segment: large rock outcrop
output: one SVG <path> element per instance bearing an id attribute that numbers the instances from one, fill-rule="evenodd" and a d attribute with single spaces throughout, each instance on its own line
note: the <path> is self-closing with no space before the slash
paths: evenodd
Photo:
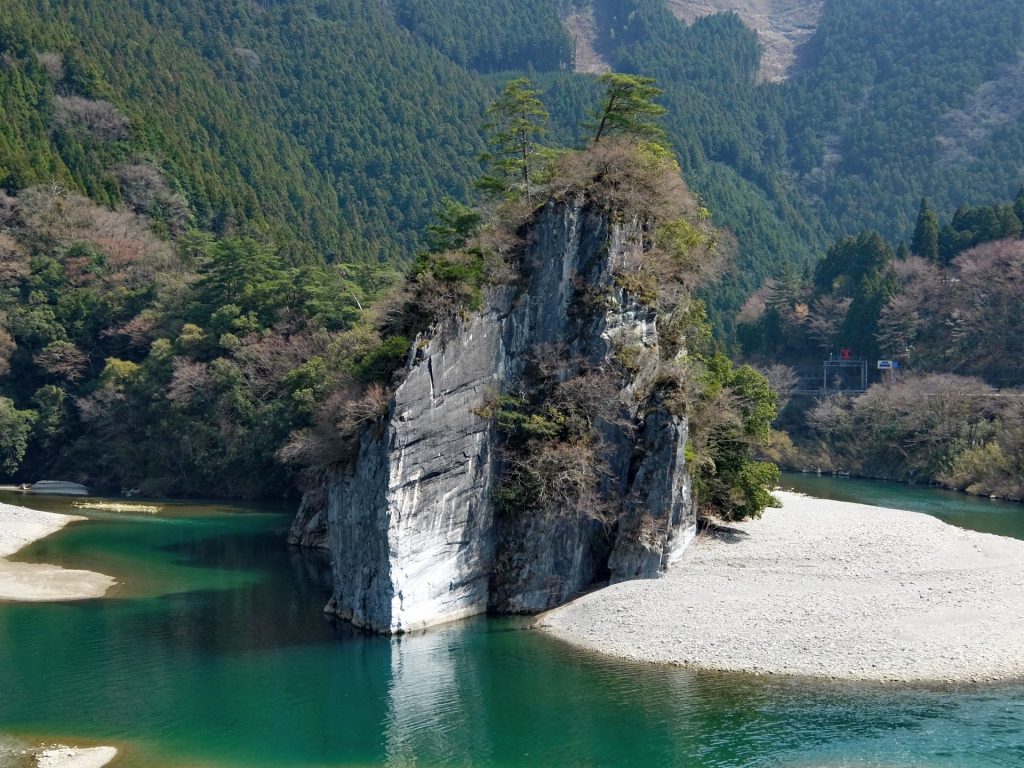
<path id="1" fill-rule="evenodd" d="M 693 535 L 695 522 L 684 459 L 687 424 L 644 396 L 658 359 L 658 334 L 655 313 L 616 284 L 617 271 L 645 245 L 640 222 L 611 223 L 604 211 L 583 199 L 548 203 L 527 227 L 517 285 L 493 289 L 483 309 L 417 341 L 410 354 L 405 377 L 393 395 L 386 417 L 362 434 L 356 459 L 336 472 L 326 491 L 325 513 L 335 592 L 328 609 L 357 625 L 388 633 L 409 631 L 484 612 L 535 612 L 557 605 L 596 581 L 654 577 L 671 563 Z M 542 514 L 509 515 L 495 511 L 494 492 L 503 474 L 502 437 L 487 409 L 498 395 L 520 387 L 530 362 L 547 356 L 558 378 L 568 379 L 584 369 L 610 371 L 620 385 L 615 408 L 621 417 L 598 425 L 606 467 L 601 492 L 620 506 L 617 521 L 599 520 L 575 510 L 548 509 Z M 616 355 L 624 346 L 632 350 L 631 365 L 623 365 Z"/>

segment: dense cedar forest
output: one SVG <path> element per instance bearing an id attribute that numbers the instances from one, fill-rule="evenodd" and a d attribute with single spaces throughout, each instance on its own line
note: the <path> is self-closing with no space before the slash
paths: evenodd
<path id="1" fill-rule="evenodd" d="M 219 234 L 252 234 L 286 249 L 292 260 L 398 261 L 408 258 L 433 207 L 445 193 L 464 193 L 482 148 L 477 127 L 489 92 L 471 75 L 402 30 L 378 0 L 318 3 L 179 0 L 170 3 L 84 0 L 10 0 L 0 14 L 0 44 L 6 65 L 0 69 L 0 95 L 7 118 L 0 140 L 0 183 L 10 191 L 54 179 L 74 186 L 105 205 L 122 201 L 112 164 L 140 157 L 157 164 L 188 201 L 196 225 Z M 121 132 L 96 136 L 96 114 L 78 115 L 86 107 L 70 98 L 103 103 L 122 124 Z"/>
<path id="2" fill-rule="evenodd" d="M 933 323 L 941 286 L 1013 262 L 1013 198 L 1024 179 L 1024 5 L 1015 0 L 968 4 L 942 0 L 827 0 L 818 31 L 799 52 L 798 69 L 782 84 L 758 84 L 759 40 L 734 14 L 715 15 L 688 26 L 674 18 L 659 0 L 538 0 L 482 3 L 454 0 L 5 0 L 0 11 L 0 470 L 16 480 L 55 475 L 159 493 L 262 496 L 286 494 L 294 478 L 275 454 L 294 429 L 311 424 L 340 377 L 359 389 L 386 376 L 409 340 L 372 317 L 380 300 L 427 247 L 426 227 L 451 199 L 470 200 L 486 147 L 485 109 L 508 80 L 528 71 L 551 115 L 547 144 L 581 147 L 583 125 L 602 93 L 595 76 L 573 74 L 573 43 L 558 20 L 579 6 L 593 9 L 597 50 L 615 71 L 653 76 L 661 90 L 667 136 L 690 186 L 736 243 L 730 269 L 701 290 L 717 338 L 729 352 L 796 364 L 839 342 L 874 356 L 909 348 L 921 369 L 992 376 L 997 356 Z M 1012 339 L 982 318 L 978 332 L 1012 347 Z"/>

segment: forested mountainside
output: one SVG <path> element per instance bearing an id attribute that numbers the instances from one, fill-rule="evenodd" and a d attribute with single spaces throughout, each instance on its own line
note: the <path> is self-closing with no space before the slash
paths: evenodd
<path id="1" fill-rule="evenodd" d="M 815 33 L 799 49 L 790 79 L 783 83 L 758 85 L 759 40 L 734 14 L 703 17 L 689 27 L 674 16 L 663 0 L 598 0 L 574 2 L 531 3 L 531 16 L 550 20 L 554 6 L 563 16 L 581 6 L 593 10 L 596 49 L 613 69 L 656 76 L 669 112 L 668 129 L 688 181 L 716 213 L 716 222 L 734 231 L 740 244 L 735 273 L 717 286 L 710 303 L 719 334 L 731 336 L 732 313 L 766 275 L 779 275 L 789 265 L 807 265 L 823 253 L 829 240 L 873 228 L 892 240 L 909 237 L 920 198 L 927 195 L 941 214 L 949 217 L 958 206 L 1011 197 L 1024 178 L 1024 129 L 1021 67 L 1024 60 L 1024 6 L 1012 0 L 967 3 L 925 0 L 848 0 L 824 3 Z M 500 2 L 481 9 L 442 0 L 404 0 L 400 5 L 431 19 L 429 41 L 453 57 L 459 30 L 478 25 L 510 31 L 504 45 L 489 43 L 493 50 L 512 50 L 525 45 L 520 24 Z M 547 98 L 556 124 L 568 122 L 560 112 L 578 105 L 564 76 L 549 76 Z M 466 55 L 488 73 L 501 65 L 474 50 Z"/>
<path id="2" fill-rule="evenodd" d="M 757 31 L 763 50 L 760 71 L 761 78 L 768 81 L 782 81 L 792 73 L 796 60 L 796 49 L 814 33 L 825 0 L 667 0 L 667 4 L 674 14 L 691 23 L 697 19 L 717 13 L 736 12 L 746 25 Z"/>
<path id="3" fill-rule="evenodd" d="M 1014 195 L 1024 176 L 1024 5 L 1014 0 L 963 2 L 956 0 L 848 0 L 826 3 L 818 30 L 803 52 L 803 74 L 784 85 L 792 164 L 802 189 L 829 233 L 837 236 L 874 228 L 892 240 L 909 236 L 920 197 L 929 196 L 940 213 L 948 217 L 958 206 L 1002 199 Z"/>
<path id="4" fill-rule="evenodd" d="M 410 340 L 361 315 L 422 249 L 433 211 L 453 213 L 446 196 L 470 201 L 481 166 L 486 106 L 508 80 L 529 69 L 551 115 L 548 144 L 579 147 L 602 90 L 593 75 L 575 74 L 573 40 L 558 21 L 576 13 L 593 19 L 593 50 L 612 69 L 655 76 L 667 111 L 665 128 L 684 175 L 735 250 L 731 269 L 704 293 L 717 337 L 734 341 L 736 312 L 768 276 L 785 282 L 809 273 L 829 241 L 873 227 L 890 241 L 909 238 L 923 194 L 942 221 L 960 204 L 1010 199 L 1024 178 L 1020 86 L 1024 7 L 1014 0 L 967 4 L 932 0 L 848 0 L 825 3 L 817 32 L 798 54 L 798 67 L 784 84 L 758 84 L 758 36 L 731 13 L 684 24 L 659 0 L 540 0 L 480 3 L 444 0 L 7 0 L 0 7 L 0 252 L 3 262 L 0 331 L 0 412 L 8 470 L 22 458 L 34 474 L 88 470 L 111 487 L 148 477 L 153 492 L 261 495 L 287 488 L 286 474 L 273 454 L 290 430 L 309 421 L 341 371 L 362 386 L 386 374 Z"/>
<path id="5" fill-rule="evenodd" d="M 8 0 L 0 10 L 0 95 L 6 120 L 0 135 L 0 183 L 10 191 L 54 179 L 75 186 L 103 204 L 117 204 L 122 198 L 112 165 L 141 158 L 159 167 L 185 197 L 196 224 L 219 234 L 250 233 L 286 247 L 300 260 L 330 258 L 383 261 L 408 260 L 431 211 L 445 193 L 462 194 L 478 167 L 476 156 L 483 150 L 478 127 L 488 91 L 477 79 L 398 26 L 379 0 L 252 2 L 245 0 L 178 0 L 156 3 L 121 0 Z"/>
<path id="6" fill-rule="evenodd" d="M 481 308 L 491 292 L 516 283 L 515 266 L 525 247 L 521 230 L 544 200 L 581 188 L 601 190 L 602 221 L 623 219 L 649 222 L 643 266 L 606 276 L 632 302 L 658 312 L 666 356 L 657 378 L 680 411 L 712 414 L 691 426 L 690 450 L 706 459 L 693 481 L 710 490 L 704 502 L 733 498 L 729 489 L 738 485 L 763 508 L 765 471 L 749 460 L 749 445 L 765 436 L 775 399 L 766 382 L 748 366 L 736 370 L 713 346 L 701 302 L 691 296 L 693 287 L 718 276 L 723 241 L 707 222 L 711 214 L 688 194 L 655 119 L 665 110 L 651 101 L 659 92 L 647 79 L 613 74 L 601 79 L 603 111 L 588 151 L 581 153 L 539 146 L 548 116 L 525 78 L 512 81 L 488 110 L 488 201 L 477 209 L 447 198 L 427 231 L 427 247 L 389 292 L 390 276 L 372 265 L 287 264 L 270 248 L 247 236 L 218 239 L 176 221 L 130 210 L 111 210 L 54 182 L 0 196 L 0 278 L 0 462 L 6 475 L 71 477 L 104 490 L 183 495 L 268 496 L 293 489 L 286 464 L 294 464 L 305 487 L 314 487 L 347 456 L 353 441 L 380 418 L 413 350 L 437 328 Z M 185 205 L 149 166 L 130 166 L 120 192 L 159 210 Z M 537 414 L 519 414 L 549 437 L 560 434 L 563 416 L 541 403 Z M 622 340 L 623 372 L 636 365 L 644 345 Z M 604 317 L 597 295 L 576 287 L 595 322 Z M 672 215 L 657 213 L 670 191 L 682 201 Z"/>
<path id="7" fill-rule="evenodd" d="M 33 480 L 53 476 L 76 479 L 108 491 L 136 489 L 152 495 L 280 496 L 291 484 L 275 454 L 291 430 L 309 421 L 322 394 L 333 387 L 342 368 L 356 378 L 375 376 L 375 359 L 405 352 L 382 344 L 370 329 L 350 330 L 369 296 L 357 285 L 351 268 L 322 264 L 286 265 L 273 250 L 247 237 L 218 240 L 197 231 L 176 232 L 170 241 L 153 218 L 130 211 L 112 211 L 58 185 L 39 185 L 12 197 L 0 192 L 0 426 L 0 474 Z M 131 191 L 150 200 L 177 202 L 169 190 L 145 170 L 133 169 L 141 178 Z M 373 275 L 363 272 L 358 282 L 372 285 Z"/>
<path id="8" fill-rule="evenodd" d="M 1019 369 L 1022 354 L 1019 307 L 1024 298 L 1021 271 L 1024 266 L 1021 236 L 1024 231 L 1024 185 L 1014 200 L 985 206 L 962 206 L 947 220 L 941 220 L 927 199 L 922 200 L 911 240 L 892 245 L 875 231 L 842 238 L 832 245 L 812 273 L 804 275 L 792 270 L 753 293 L 740 314 L 737 332 L 745 358 L 763 363 L 814 364 L 843 348 L 868 361 L 884 358 L 898 361 L 903 367 L 936 373 L 950 371 L 978 376 L 996 385 L 1024 383 L 1006 380 L 1005 369 Z"/>
<path id="9" fill-rule="evenodd" d="M 111 164 L 140 155 L 163 170 L 187 200 L 196 223 L 219 234 L 250 233 L 288 247 L 289 259 L 409 260 L 431 211 L 446 192 L 461 198 L 478 168 L 481 110 L 509 72 L 530 70 L 543 85 L 556 139 L 565 143 L 594 94 L 590 77 L 573 75 L 573 43 L 559 20 L 582 8 L 594 16 L 595 48 L 614 69 L 654 75 L 665 92 L 670 134 L 686 176 L 739 243 L 736 273 L 716 289 L 710 308 L 728 338 L 732 313 L 765 276 L 779 274 L 784 263 L 809 264 L 831 238 L 871 227 L 894 239 L 905 235 L 923 194 L 945 214 L 964 202 L 997 199 L 1014 193 L 1022 172 L 1021 70 L 1024 9 L 1014 0 L 971 3 L 920 0 L 826 2 L 815 34 L 799 51 L 798 73 L 786 83 L 758 85 L 759 38 L 733 14 L 706 17 L 687 27 L 661 0 L 531 0 L 525 3 L 448 0 L 264 0 L 174 0 L 157 4 L 132 0 L 8 0 L 0 14 L 4 112 L 12 118 L 0 135 L 0 181 L 9 191 L 53 178 L 72 184 L 101 203 L 117 203 L 121 195 Z M 100 129 L 96 106 L 79 100 L 109 103 L 114 124 Z M 113 133 L 98 143 L 96 130 Z"/>

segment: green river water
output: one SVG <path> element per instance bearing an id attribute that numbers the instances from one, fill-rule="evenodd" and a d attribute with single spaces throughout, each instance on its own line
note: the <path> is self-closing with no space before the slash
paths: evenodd
<path id="1" fill-rule="evenodd" d="M 908 688 L 699 673 L 617 662 L 581 653 L 509 619 L 481 619 L 398 639 L 368 637 L 326 621 L 321 611 L 329 593 L 321 567 L 282 545 L 288 518 L 282 511 L 237 506 L 175 504 L 156 517 L 97 513 L 32 546 L 18 557 L 107 572 L 123 583 L 105 599 L 73 603 L 0 605 L 0 765 L 18 766 L 10 743 L 114 744 L 122 750 L 114 768 L 249 768 L 307 766 L 639 766 L 807 768 L 1024 767 L 1024 685 L 948 688 Z M 818 477 L 787 476 L 784 484 L 810 494 L 927 511 L 957 524 L 1024 538 L 1024 505 L 1004 504 L 921 488 Z M 66 511 L 69 502 L 0 494 L 0 500 Z"/>

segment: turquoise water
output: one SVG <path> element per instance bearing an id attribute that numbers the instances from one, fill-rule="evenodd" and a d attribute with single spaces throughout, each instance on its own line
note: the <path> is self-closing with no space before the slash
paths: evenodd
<path id="1" fill-rule="evenodd" d="M 181 505 L 160 516 L 99 515 L 37 544 L 31 555 L 74 567 L 93 567 L 125 582 L 105 600 L 46 605 L 0 604 L 0 732 L 22 740 L 114 744 L 122 748 L 120 768 L 359 766 L 649 766 L 785 768 L 982 767 L 1024 767 L 1024 686 L 907 689 L 711 674 L 625 664 L 578 652 L 539 633 L 523 630 L 521 621 L 482 619 L 395 640 L 366 636 L 326 621 L 321 610 L 329 592 L 321 568 L 283 547 L 286 514 L 212 505 Z"/>
<path id="2" fill-rule="evenodd" d="M 1024 503 L 995 500 L 926 486 L 799 473 L 783 473 L 782 487 L 817 497 L 902 509 L 930 514 L 948 523 L 973 530 L 1024 539 Z"/>

